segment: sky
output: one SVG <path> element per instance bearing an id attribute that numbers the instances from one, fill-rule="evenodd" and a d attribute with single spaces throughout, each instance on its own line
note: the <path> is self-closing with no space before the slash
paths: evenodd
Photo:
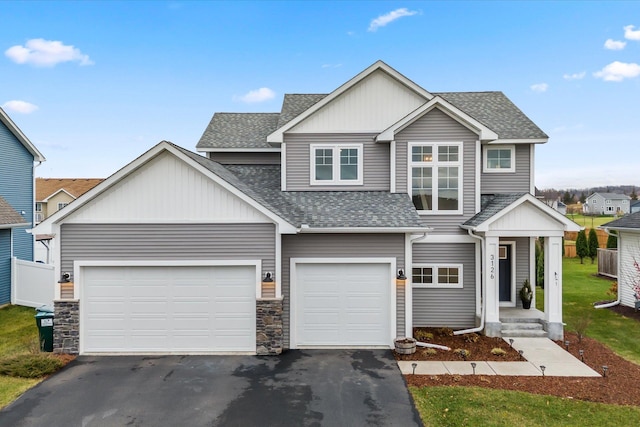
<path id="1" fill-rule="evenodd" d="M 535 163 L 536 187 L 558 189 L 613 185 L 640 185 L 640 2 L 501 1 L 391 2 L 378 1 L 302 2 L 108 1 L 104 2 L 6 1 L 0 2 L 0 105 L 48 160 L 36 169 L 37 177 L 106 178 L 164 139 L 193 151 L 214 112 L 279 112 L 284 93 L 329 93 L 379 59 L 431 92 L 470 91 L 502 91 L 550 137 L 548 143 L 537 146 Z"/>

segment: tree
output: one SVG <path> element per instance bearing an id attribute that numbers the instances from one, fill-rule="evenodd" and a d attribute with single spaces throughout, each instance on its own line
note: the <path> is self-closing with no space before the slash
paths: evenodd
<path id="1" fill-rule="evenodd" d="M 589 252 L 587 238 L 585 230 L 584 229 L 578 232 L 576 243 L 576 251 L 577 255 L 580 259 L 582 265 L 584 257 L 588 256 Z"/>
<path id="2" fill-rule="evenodd" d="M 589 232 L 588 239 L 588 255 L 591 259 L 592 264 L 594 263 L 595 259 L 597 256 L 597 250 L 599 247 L 598 237 L 595 229 L 591 228 Z"/>
<path id="3" fill-rule="evenodd" d="M 617 239 L 616 232 L 612 230 L 609 235 L 607 239 L 606 246 L 607 249 L 617 249 Z"/>
<path id="4" fill-rule="evenodd" d="M 631 200 L 637 200 L 638 197 L 635 190 L 635 188 L 634 186 L 630 195 Z"/>
<path id="5" fill-rule="evenodd" d="M 573 200 L 573 196 L 568 192 L 570 191 L 565 191 L 564 195 L 563 196 L 563 203 L 565 203 L 567 205 L 572 204 Z"/>
<path id="6" fill-rule="evenodd" d="M 580 196 L 580 199 L 579 200 L 581 204 L 584 204 L 586 200 L 586 196 L 584 192 L 582 192 Z"/>

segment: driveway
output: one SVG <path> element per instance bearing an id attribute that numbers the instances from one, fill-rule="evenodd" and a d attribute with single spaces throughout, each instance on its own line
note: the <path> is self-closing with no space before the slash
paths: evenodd
<path id="1" fill-rule="evenodd" d="M 234 356 L 122 356 L 80 357 L 63 370 L 27 392 L 16 401 L 0 412 L 0 425 L 5 426 L 212 426 L 416 426 L 421 424 L 400 372 L 389 350 L 291 350 L 278 357 Z"/>

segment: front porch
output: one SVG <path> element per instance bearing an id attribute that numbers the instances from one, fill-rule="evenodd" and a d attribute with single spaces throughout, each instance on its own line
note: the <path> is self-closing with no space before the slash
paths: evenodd
<path id="1" fill-rule="evenodd" d="M 550 337 L 545 328 L 544 312 L 534 308 L 528 309 L 501 307 L 499 318 L 501 325 L 501 337 L 521 337 L 538 338 Z"/>

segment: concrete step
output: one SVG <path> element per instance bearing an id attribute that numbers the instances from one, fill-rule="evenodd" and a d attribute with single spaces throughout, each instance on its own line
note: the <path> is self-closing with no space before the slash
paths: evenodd
<path id="1" fill-rule="evenodd" d="M 543 325 L 539 323 L 504 323 L 503 321 L 502 326 L 502 330 L 514 330 L 512 329 L 521 330 L 543 330 Z"/>
<path id="2" fill-rule="evenodd" d="M 540 319 L 536 318 L 532 318 L 510 317 L 500 317 L 500 321 L 503 323 L 540 323 Z"/>
<path id="3" fill-rule="evenodd" d="M 544 338 L 548 337 L 547 331 L 534 329 L 535 330 L 527 329 L 507 329 L 509 330 L 502 329 L 501 333 L 503 337 L 508 337 L 521 338 L 525 337 L 532 338 L 536 338 L 540 337 Z"/>

